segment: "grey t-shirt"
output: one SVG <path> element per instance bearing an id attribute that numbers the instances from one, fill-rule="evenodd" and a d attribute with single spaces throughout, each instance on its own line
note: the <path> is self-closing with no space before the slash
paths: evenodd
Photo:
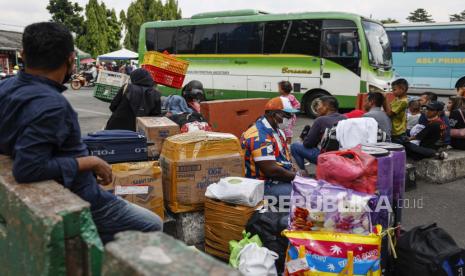
<path id="1" fill-rule="evenodd" d="M 378 124 L 378 127 L 385 132 L 387 136 L 387 140 L 390 141 L 391 137 L 391 130 L 392 126 L 390 118 L 387 115 L 380 107 L 373 107 L 370 111 L 364 114 L 363 117 L 368 117 L 372 118 L 376 120 Z"/>

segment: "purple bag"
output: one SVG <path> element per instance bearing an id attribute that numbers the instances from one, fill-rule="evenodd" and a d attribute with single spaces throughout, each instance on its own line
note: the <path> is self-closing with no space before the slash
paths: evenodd
<path id="1" fill-rule="evenodd" d="M 291 195 L 291 211 L 289 221 L 289 227 L 291 230 L 312 231 L 324 231 L 348 233 L 359 234 L 367 234 L 371 233 L 372 227 L 368 202 L 373 199 L 373 195 L 354 191 L 340 186 L 333 185 L 322 180 L 318 181 L 313 179 L 296 177 L 293 182 L 293 187 Z"/>

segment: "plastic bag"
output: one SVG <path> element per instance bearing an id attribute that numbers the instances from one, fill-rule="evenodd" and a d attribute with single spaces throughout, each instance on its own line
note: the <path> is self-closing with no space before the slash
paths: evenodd
<path id="1" fill-rule="evenodd" d="M 376 198 L 372 195 L 358 192 L 339 186 L 332 185 L 324 181 L 305 178 L 300 177 L 296 177 L 293 182 L 293 188 L 291 194 L 291 210 L 289 222 L 289 227 L 291 230 L 310 231 L 322 231 L 359 234 L 368 234 L 372 232 L 372 228 L 369 205 L 370 200 Z"/>
<path id="2" fill-rule="evenodd" d="M 220 179 L 218 183 L 208 186 L 206 191 L 205 196 L 210 198 L 214 198 L 225 202 L 253 207 L 257 206 L 264 198 L 264 181 L 246 178 L 236 177 L 228 177 Z"/>
<path id="3" fill-rule="evenodd" d="M 308 232 L 300 231 L 284 231 L 283 235 L 289 238 L 290 244 L 287 254 L 286 265 L 286 275 L 297 275 L 301 276 L 314 275 L 368 275 L 377 276 L 381 275 L 380 262 L 381 236 L 375 234 L 371 234 L 366 236 L 362 235 L 312 231 Z"/>
<path id="4" fill-rule="evenodd" d="M 322 154 L 318 157 L 318 161 L 316 173 L 318 179 L 324 180 L 332 184 L 343 186 L 357 191 L 372 194 L 374 194 L 376 190 L 377 176 L 378 171 L 377 164 L 377 159 L 369 154 L 363 153 L 359 147 L 358 147 L 347 150 L 335 151 Z"/>
<path id="5" fill-rule="evenodd" d="M 255 235 L 251 237 L 250 238 L 251 234 L 246 232 L 247 231 L 243 231 L 243 239 L 239 241 L 235 241 L 233 240 L 229 242 L 230 252 L 230 256 L 229 263 L 232 267 L 237 268 L 238 268 L 239 264 L 239 256 L 240 252 L 247 244 L 254 243 L 261 247 L 263 245 L 258 235 Z"/>
<path id="6" fill-rule="evenodd" d="M 243 274 L 247 276 L 258 276 L 256 275 L 265 276 L 272 276 L 277 275 L 275 264 L 275 260 L 279 258 L 277 253 L 266 248 L 258 246 L 256 243 L 249 243 L 240 251 L 239 256 L 239 271 Z"/>

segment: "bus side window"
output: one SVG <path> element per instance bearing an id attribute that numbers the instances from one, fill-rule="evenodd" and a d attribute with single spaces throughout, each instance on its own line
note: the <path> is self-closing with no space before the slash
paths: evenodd
<path id="1" fill-rule="evenodd" d="M 388 32 L 387 32 L 389 39 L 391 47 L 392 52 L 402 52 L 403 50 L 403 42 L 402 31 L 390 31 Z"/>
<path id="2" fill-rule="evenodd" d="M 201 25 L 195 27 L 194 38 L 193 44 L 195 53 L 200 54 L 216 54 L 217 34 L 216 25 Z"/>
<path id="3" fill-rule="evenodd" d="M 146 31 L 146 47 L 147 51 L 154 51 L 156 47 L 155 45 L 156 45 L 155 37 L 156 35 L 156 29 L 154 28 L 147 28 Z"/>
<path id="4" fill-rule="evenodd" d="M 186 54 L 193 53 L 193 45 L 194 31 L 194 27 L 188 26 L 184 27 L 179 27 L 178 30 L 176 38 L 176 53 L 179 54 Z"/>
<path id="5" fill-rule="evenodd" d="M 162 52 L 166 51 L 170 53 L 174 53 L 175 48 L 176 28 L 163 28 L 161 29 L 157 29 L 156 34 L 156 48 L 158 52 Z"/>
<path id="6" fill-rule="evenodd" d="M 265 23 L 264 38 L 264 45 L 263 54 L 278 54 L 280 53 L 288 31 L 290 25 L 290 21 L 271 21 Z"/>
<path id="7" fill-rule="evenodd" d="M 320 54 L 321 29 L 322 20 L 293 20 L 292 23 L 291 29 L 287 38 L 283 52 L 284 53 L 303 54 L 315 56 L 319 56 Z"/>
<path id="8" fill-rule="evenodd" d="M 353 31 L 325 31 L 325 37 L 322 49 L 323 49 L 323 57 L 340 57 L 359 58 L 359 52 L 357 39 Z"/>

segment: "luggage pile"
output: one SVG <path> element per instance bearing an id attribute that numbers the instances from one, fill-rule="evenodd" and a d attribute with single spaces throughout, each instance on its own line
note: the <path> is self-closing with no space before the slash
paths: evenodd
<path id="1" fill-rule="evenodd" d="M 102 101 L 107 102 L 111 102 L 118 92 L 121 87 L 126 84 L 129 80 L 129 76 L 125 74 L 111 71 L 101 70 L 98 75 L 96 83 L 94 90 L 94 97 Z"/>
<path id="2" fill-rule="evenodd" d="M 161 84 L 170 87 L 177 88 L 181 88 L 186 74 L 189 63 L 186 61 L 175 57 L 167 53 L 161 53 L 154 51 L 147 51 L 144 56 L 142 67 L 143 68 L 150 72 L 154 81 L 158 84 Z"/>

